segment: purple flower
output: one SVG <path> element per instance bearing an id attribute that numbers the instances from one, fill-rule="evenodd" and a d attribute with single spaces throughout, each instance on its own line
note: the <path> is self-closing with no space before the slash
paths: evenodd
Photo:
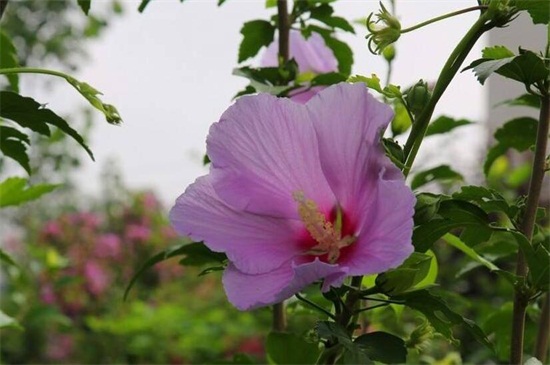
<path id="1" fill-rule="evenodd" d="M 392 118 L 391 108 L 375 100 L 361 84 L 338 84 L 325 89 L 304 105 L 266 94 L 242 97 L 222 115 L 221 120 L 212 126 L 207 141 L 207 152 L 212 162 L 210 173 L 197 179 L 177 200 L 170 214 L 171 222 L 179 233 L 198 241 L 202 239 L 211 250 L 227 253 L 229 264 L 222 279 L 228 298 L 237 308 L 245 310 L 280 302 L 312 283 L 322 279 L 324 291 L 340 285 L 347 276 L 363 275 L 383 272 L 400 264 L 413 252 L 412 239 L 414 195 L 406 185 L 402 174 L 383 153 L 380 141 L 381 134 Z"/>
<path id="2" fill-rule="evenodd" d="M 322 37 L 317 33 L 312 33 L 308 39 L 305 39 L 299 31 L 295 30 L 291 30 L 289 36 L 289 54 L 290 58 L 294 58 L 298 66 L 300 73 L 312 73 L 317 74 L 334 72 L 338 72 L 338 63 L 331 49 L 327 47 Z M 278 41 L 276 40 L 268 46 L 261 60 L 261 67 L 278 67 Z"/>
<path id="3" fill-rule="evenodd" d="M 94 248 L 94 253 L 97 257 L 104 258 L 109 257 L 116 258 L 120 255 L 121 251 L 121 239 L 115 234 L 111 233 L 107 233 L 100 236 L 98 239 Z"/>
<path id="4" fill-rule="evenodd" d="M 106 290 L 110 283 L 110 278 L 106 271 L 97 263 L 93 261 L 88 261 L 85 265 L 84 270 L 84 274 L 87 283 L 87 287 L 91 294 L 96 295 L 100 295 Z"/>
<path id="5" fill-rule="evenodd" d="M 338 72 L 338 63 L 331 49 L 327 47 L 322 37 L 317 33 L 312 33 L 308 39 L 305 39 L 299 31 L 295 30 L 291 30 L 289 36 L 289 53 L 290 57 L 295 59 L 300 73 L 312 73 L 313 75 L 323 73 Z M 312 87 L 304 86 L 290 92 L 288 96 L 294 101 L 303 104 L 310 100 L 315 95 L 327 87 L 321 86 Z M 278 66 L 278 40 L 269 45 L 261 60 L 261 67 L 274 67 Z"/>
<path id="6" fill-rule="evenodd" d="M 126 229 L 125 235 L 128 240 L 132 240 L 137 241 L 144 242 L 150 239 L 151 235 L 151 230 L 149 227 L 139 224 L 129 224 Z"/>

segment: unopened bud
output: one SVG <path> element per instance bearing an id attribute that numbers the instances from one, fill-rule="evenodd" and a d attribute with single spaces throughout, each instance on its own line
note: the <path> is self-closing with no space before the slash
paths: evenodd
<path id="1" fill-rule="evenodd" d="M 391 62 L 395 58 L 396 50 L 395 52 L 395 48 L 392 44 L 390 45 L 389 45 L 383 49 L 382 54 L 384 58 L 387 62 Z"/>
<path id="2" fill-rule="evenodd" d="M 418 116 L 422 112 L 429 101 L 431 97 L 431 93 L 429 90 L 427 83 L 421 80 L 408 90 L 406 94 L 406 99 L 407 106 L 409 110 L 414 116 Z"/>

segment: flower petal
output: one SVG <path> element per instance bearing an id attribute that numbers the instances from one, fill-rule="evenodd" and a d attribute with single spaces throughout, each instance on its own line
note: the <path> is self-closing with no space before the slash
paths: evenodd
<path id="1" fill-rule="evenodd" d="M 330 210 L 335 200 L 321 169 L 316 134 L 309 120 L 306 108 L 285 98 L 277 98 L 265 93 L 253 96 L 243 96 L 223 114 L 221 120 L 212 126 L 207 141 L 207 151 L 212 163 L 211 169 L 212 183 L 214 189 L 221 199 L 237 209 L 260 214 L 298 219 L 297 206 L 292 197 L 292 192 L 303 191 L 307 199 L 313 199 L 321 209 Z"/>
<path id="2" fill-rule="evenodd" d="M 300 222 L 264 216 L 255 215 L 233 209 L 220 200 L 212 187 L 209 176 L 204 176 L 197 179 L 177 200 L 175 205 L 170 212 L 170 219 L 177 232 L 196 241 L 204 241 L 209 248 L 218 252 L 225 252 L 231 262 L 243 272 L 250 274 L 265 273 L 277 268 L 301 252 L 295 239 L 303 229 Z"/>
<path id="3" fill-rule="evenodd" d="M 400 265 L 414 250 L 412 242 L 413 221 L 415 198 L 410 188 L 406 186 L 401 172 L 393 166 L 381 167 L 376 189 L 369 192 L 373 199 L 363 199 L 360 209 L 363 213 L 358 224 L 358 241 L 352 246 L 341 264 L 350 267 L 350 275 L 364 275 L 382 272 Z"/>
<path id="4" fill-rule="evenodd" d="M 378 146 L 381 133 L 391 120 L 393 113 L 390 107 L 375 100 L 373 96 L 369 94 L 365 86 L 361 84 L 349 84 L 341 83 L 327 88 L 311 99 L 306 105 L 310 113 L 317 135 L 322 169 L 340 205 L 346 210 L 350 210 L 355 203 L 357 198 L 368 192 L 364 189 L 365 179 L 371 174 L 377 175 L 377 171 L 369 171 L 370 154 L 380 152 L 372 146 Z"/>
<path id="5" fill-rule="evenodd" d="M 289 52 L 290 58 L 294 58 L 298 66 L 300 73 L 312 72 L 315 73 L 323 73 L 338 72 L 338 67 L 337 61 L 331 49 L 327 47 L 322 37 L 318 33 L 314 33 L 306 40 L 298 30 L 291 30 L 289 36 Z M 268 46 L 262 58 L 261 63 L 261 67 L 278 67 L 278 40 L 276 40 Z"/>
<path id="6" fill-rule="evenodd" d="M 324 284 L 327 290 L 330 285 L 335 286 L 341 285 L 347 274 L 347 269 L 334 265 L 324 263 L 316 259 L 315 261 L 298 265 L 287 262 L 277 269 L 270 272 L 259 275 L 248 275 L 241 272 L 235 267 L 230 264 L 224 272 L 223 281 L 224 287 L 229 300 L 236 307 L 241 310 L 248 310 L 277 303 L 287 299 L 314 282 L 323 278 L 328 278 L 329 282 Z"/>

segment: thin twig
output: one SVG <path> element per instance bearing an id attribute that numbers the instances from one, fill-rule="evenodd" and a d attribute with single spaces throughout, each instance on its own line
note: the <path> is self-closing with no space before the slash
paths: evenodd
<path id="1" fill-rule="evenodd" d="M 550 330 L 550 294 L 547 293 L 543 301 L 541 317 L 539 322 L 539 326 L 534 353 L 536 358 L 542 363 L 546 363 L 548 353 L 548 349 L 550 340 L 549 336 Z"/>

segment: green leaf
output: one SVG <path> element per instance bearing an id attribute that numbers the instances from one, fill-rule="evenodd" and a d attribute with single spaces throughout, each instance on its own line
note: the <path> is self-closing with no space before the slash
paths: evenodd
<path id="1" fill-rule="evenodd" d="M 279 364 L 314 364 L 319 356 L 320 351 L 317 344 L 307 342 L 300 336 L 293 333 L 275 332 L 270 332 L 267 338 L 266 345 L 266 351 L 270 363 Z"/>
<path id="2" fill-rule="evenodd" d="M 343 364 L 368 364 L 370 362 L 366 354 L 361 347 L 354 343 L 350 335 L 337 323 L 328 321 L 321 321 L 316 324 L 315 331 L 320 338 L 325 339 L 336 345 L 332 348 L 337 350 L 339 345 L 345 348 L 343 359 Z"/>
<path id="3" fill-rule="evenodd" d="M 383 95 L 387 98 L 391 99 L 396 98 L 402 98 L 403 96 L 399 86 L 391 84 L 383 88 L 381 87 L 380 80 L 375 74 L 373 74 L 369 77 L 358 75 L 350 76 L 347 81 L 351 83 L 356 83 L 361 82 L 365 84 L 369 88 L 378 92 Z"/>
<path id="4" fill-rule="evenodd" d="M 9 316 L 2 311 L 0 309 L 0 329 L 3 328 L 14 328 L 19 330 L 23 330 L 23 327 L 13 318 Z"/>
<path id="5" fill-rule="evenodd" d="M 531 107 L 536 109 L 540 109 L 541 99 L 539 96 L 531 94 L 523 94 L 518 97 L 513 99 L 507 100 L 496 105 L 521 106 Z"/>
<path id="6" fill-rule="evenodd" d="M 514 57 L 515 55 L 513 52 L 506 47 L 501 45 L 497 45 L 495 46 L 487 47 L 482 50 L 482 57 L 488 59 L 493 59 L 493 60 L 509 58 L 510 57 Z"/>
<path id="7" fill-rule="evenodd" d="M 416 195 L 416 199 L 414 219 L 415 226 L 425 223 L 433 219 L 439 208 L 441 202 L 445 197 L 444 196 L 431 193 L 421 193 Z"/>
<path id="8" fill-rule="evenodd" d="M 213 263 L 218 264 L 222 263 L 228 258 L 224 253 L 214 252 L 201 242 L 196 242 L 185 245 L 179 251 L 181 255 L 187 256 L 178 262 L 183 265 L 190 266 L 200 266 Z"/>
<path id="9" fill-rule="evenodd" d="M 75 130 L 70 127 L 68 123 L 52 111 L 44 107 L 31 98 L 22 96 L 16 93 L 5 91 L 0 91 L 0 117 L 12 120 L 22 126 L 30 129 L 36 132 L 49 136 L 50 132 L 48 124 L 55 126 L 65 133 L 70 136 L 83 147 L 91 158 L 94 159 L 92 152 L 84 142 L 83 138 Z"/>
<path id="10" fill-rule="evenodd" d="M 438 134 L 446 133 L 456 128 L 461 126 L 473 124 L 471 121 L 464 119 L 457 120 L 447 116 L 441 116 L 432 122 L 429 126 L 426 132 L 426 136 Z"/>
<path id="11" fill-rule="evenodd" d="M 413 230 L 413 244 L 417 252 L 424 252 L 431 248 L 434 243 L 445 234 L 453 229 L 462 228 L 474 227 L 479 230 L 489 230 L 489 217 L 479 206 L 464 201 L 449 199 L 440 201 L 438 209 L 433 219 L 419 225 Z"/>
<path id="12" fill-rule="evenodd" d="M 19 65 L 17 55 L 17 51 L 10 38 L 1 28 L 0 31 L 0 69 L 18 67 Z M 19 92 L 19 85 L 18 87 L 19 78 L 17 74 L 10 74 L 6 76 L 10 84 L 11 89 L 16 92 Z"/>
<path id="13" fill-rule="evenodd" d="M 29 201 L 35 200 L 43 195 L 52 191 L 62 185 L 56 184 L 39 184 L 27 187 L 27 180 L 19 177 L 10 177 L 0 183 L 0 208 L 22 204 Z"/>
<path id="14" fill-rule="evenodd" d="M 78 4 L 82 10 L 86 15 L 88 15 L 90 8 L 91 4 L 91 0 L 77 0 Z"/>
<path id="15" fill-rule="evenodd" d="M 535 144 L 538 122 L 535 118 L 523 117 L 510 120 L 495 132 L 494 136 L 497 142 L 488 152 L 486 160 L 484 164 L 484 172 L 487 176 L 492 165 L 496 159 L 507 152 L 507 150 L 511 148 L 521 152 L 526 150 Z"/>
<path id="16" fill-rule="evenodd" d="M 354 341 L 367 355 L 372 360 L 388 364 L 406 363 L 407 351 L 404 340 L 396 336 L 385 332 L 378 331 L 359 336 Z"/>
<path id="17" fill-rule="evenodd" d="M 515 4 L 519 9 L 524 10 L 528 12 L 532 19 L 534 24 L 548 24 L 550 21 L 550 7 L 547 0 L 515 0 Z"/>
<path id="18" fill-rule="evenodd" d="M 425 279 L 429 272 L 431 264 L 432 256 L 418 252 L 413 252 L 398 268 L 392 269 L 378 275 L 375 282 L 377 287 L 381 289 L 384 294 L 391 295 L 396 295 L 405 292 L 414 287 L 423 280 Z"/>
<path id="19" fill-rule="evenodd" d="M 459 200 L 463 200 L 475 203 L 488 213 L 499 212 L 503 212 L 512 219 L 517 213 L 517 207 L 511 206 L 501 194 L 495 190 L 480 186 L 463 186 L 460 191 L 453 194 L 452 197 Z"/>
<path id="20" fill-rule="evenodd" d="M 385 138 L 382 140 L 384 149 L 386 154 L 397 167 L 401 169 L 404 165 L 405 159 L 403 149 L 397 142 L 391 139 Z"/>
<path id="21" fill-rule="evenodd" d="M 269 45 L 274 40 L 275 27 L 270 22 L 263 20 L 255 20 L 244 23 L 244 24 L 240 32 L 243 36 L 243 39 L 240 45 L 238 53 L 238 62 L 240 63 L 256 55 L 262 47 Z"/>
<path id="22" fill-rule="evenodd" d="M 131 289 L 139 277 L 147 270 L 158 263 L 173 257 L 185 255 L 191 257 L 196 254 L 197 256 L 196 260 L 189 259 L 190 265 L 195 264 L 201 261 L 206 262 L 208 257 L 214 261 L 213 257 L 222 257 L 216 255 L 224 255 L 222 254 L 214 253 L 209 257 L 204 250 L 200 248 L 201 243 L 194 242 L 196 243 L 187 243 L 175 245 L 168 249 L 154 255 L 146 260 L 137 271 L 132 278 L 125 291 L 123 298 L 126 299 Z"/>
<path id="23" fill-rule="evenodd" d="M 494 264 L 480 255 L 474 250 L 467 245 L 457 237 L 450 233 L 448 233 L 443 236 L 443 240 L 452 246 L 458 249 L 475 261 L 481 264 L 487 268 L 491 271 L 499 271 L 500 269 Z"/>
<path id="24" fill-rule="evenodd" d="M 439 181 L 452 182 L 460 182 L 464 180 L 463 176 L 453 170 L 447 165 L 442 165 L 437 167 L 417 173 L 414 177 L 411 183 L 411 188 L 415 190 L 424 185 L 437 180 Z"/>
<path id="25" fill-rule="evenodd" d="M 332 7 L 326 3 L 312 9 L 310 13 L 311 18 L 319 21 L 332 28 L 338 28 L 351 33 L 355 34 L 353 26 L 344 18 L 332 15 L 333 11 Z"/>
<path id="26" fill-rule="evenodd" d="M 227 0 L 218 0 L 218 1 L 217 5 L 220 6 L 224 4 Z"/>
<path id="27" fill-rule="evenodd" d="M 493 346 L 481 329 L 472 321 L 463 317 L 459 314 L 449 308 L 447 304 L 442 298 L 435 294 L 429 289 L 424 289 L 399 295 L 391 298 L 404 301 L 405 305 L 423 314 L 434 328 L 438 332 L 444 336 L 450 341 L 455 343 L 458 341 L 453 337 L 452 327 L 459 325 L 468 331 L 479 343 L 483 344 L 492 350 Z"/>
<path id="28" fill-rule="evenodd" d="M 273 8 L 277 6 L 277 0 L 265 0 L 265 6 L 266 10 L 268 8 Z"/>
<path id="29" fill-rule="evenodd" d="M 11 266 L 18 267 L 18 266 L 14 260 L 12 258 L 6 251 L 1 248 L 0 249 L 0 261 L 3 263 Z"/>
<path id="30" fill-rule="evenodd" d="M 517 56 L 513 56 L 505 58 L 496 59 L 486 58 L 478 59 L 463 70 L 472 69 L 477 77 L 480 83 L 484 84 L 485 80 L 493 73 L 524 83 L 528 87 L 533 84 L 544 81 L 547 79 L 550 72 L 546 66 L 543 59 L 532 51 L 522 51 L 523 53 Z"/>
<path id="31" fill-rule="evenodd" d="M 6 156 L 11 158 L 20 164 L 27 172 L 30 176 L 31 170 L 26 145 L 30 145 L 29 137 L 25 134 L 18 130 L 7 126 L 0 126 L 0 151 Z"/>
<path id="32" fill-rule="evenodd" d="M 527 261 L 529 269 L 529 278 L 534 287 L 543 291 L 548 291 L 550 283 L 550 253 L 543 243 L 537 243 L 531 244 L 527 238 L 522 234 L 518 232 L 512 232 L 512 234 L 524 255 Z"/>
<path id="33" fill-rule="evenodd" d="M 410 116 L 405 105 L 401 101 L 400 99 L 395 99 L 393 104 L 394 106 L 394 116 L 391 122 L 391 129 L 393 137 L 395 137 L 406 132 L 412 125 L 412 121 Z"/>
<path id="34" fill-rule="evenodd" d="M 334 73 L 330 73 L 320 74 L 314 77 L 310 82 L 311 86 L 331 85 L 336 83 L 345 82 L 347 78 L 346 76 L 340 73 L 332 72 Z"/>
<path id="35" fill-rule="evenodd" d="M 274 95 L 278 95 L 294 88 L 287 85 L 290 80 L 283 80 L 283 75 L 281 75 L 279 68 L 272 67 L 260 68 L 253 68 L 245 66 L 246 67 L 237 68 L 233 70 L 233 75 L 244 77 L 250 80 L 250 83 L 244 91 L 238 93 L 236 97 L 244 95 L 253 92 L 266 92 Z"/>

